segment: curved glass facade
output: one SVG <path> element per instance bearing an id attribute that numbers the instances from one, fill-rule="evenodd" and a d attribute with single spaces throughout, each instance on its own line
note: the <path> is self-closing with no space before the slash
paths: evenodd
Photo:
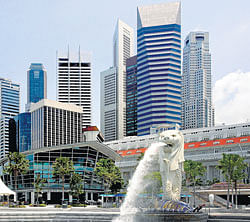
<path id="1" fill-rule="evenodd" d="M 94 173 L 94 169 L 98 161 L 102 158 L 110 158 L 109 152 L 112 150 L 108 150 L 108 152 L 100 151 L 101 149 L 105 149 L 104 146 L 96 142 L 92 145 L 83 145 L 83 144 L 67 146 L 67 148 L 47 148 L 40 151 L 26 152 L 26 157 L 30 162 L 29 171 L 25 174 L 23 176 L 19 175 L 17 180 L 18 188 L 18 192 L 27 192 L 27 201 L 32 203 L 32 192 L 34 192 L 34 182 L 37 175 L 40 174 L 40 176 L 46 180 L 42 189 L 44 194 L 43 199 L 50 203 L 60 203 L 61 199 L 62 184 L 61 181 L 56 178 L 54 178 L 52 173 L 53 171 L 52 165 L 58 157 L 67 157 L 73 161 L 74 167 L 76 173 L 80 174 L 83 180 L 83 188 L 86 194 L 82 196 L 82 199 L 86 199 L 90 200 L 97 201 L 98 197 L 98 193 L 104 193 L 103 178 L 97 177 Z M 9 174 L 3 176 L 5 184 L 12 189 L 14 189 L 14 177 L 10 178 Z M 67 199 L 69 196 L 69 181 L 70 177 L 66 175 L 64 189 L 65 187 L 65 198 Z M 95 146 L 99 146 L 99 148 L 95 150 Z"/>

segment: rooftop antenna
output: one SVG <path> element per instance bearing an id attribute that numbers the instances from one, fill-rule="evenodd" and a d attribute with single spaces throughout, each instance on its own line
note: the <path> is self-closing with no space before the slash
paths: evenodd
<path id="1" fill-rule="evenodd" d="M 81 60 L 80 48 L 80 44 L 79 47 L 79 63 Z"/>
<path id="2" fill-rule="evenodd" d="M 69 57 L 69 43 L 68 45 L 68 59 Z"/>

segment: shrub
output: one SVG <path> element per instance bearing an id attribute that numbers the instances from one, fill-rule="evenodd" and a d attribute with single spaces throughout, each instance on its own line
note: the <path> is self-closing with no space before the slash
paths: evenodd
<path id="1" fill-rule="evenodd" d="M 26 206 L 24 205 L 11 205 L 8 207 L 13 208 L 26 208 Z"/>
<path id="2" fill-rule="evenodd" d="M 72 204 L 72 207 L 86 207 L 88 205 L 84 204 Z"/>

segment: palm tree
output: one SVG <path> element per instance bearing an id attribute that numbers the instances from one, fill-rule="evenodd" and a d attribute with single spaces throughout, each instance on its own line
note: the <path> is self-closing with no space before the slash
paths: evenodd
<path id="1" fill-rule="evenodd" d="M 229 208 L 229 194 L 231 183 L 234 182 L 235 186 L 236 198 L 237 200 L 237 181 L 244 178 L 245 176 L 244 169 L 246 169 L 247 165 L 248 164 L 244 163 L 244 158 L 239 156 L 238 154 L 224 154 L 223 152 L 223 157 L 220 161 L 219 159 L 219 165 L 216 167 L 221 170 L 228 184 L 227 199 L 227 208 Z M 233 203 L 233 184 L 232 186 L 232 205 Z"/>
<path id="2" fill-rule="evenodd" d="M 186 181 L 189 182 L 190 185 L 193 185 L 194 201 L 194 207 L 195 205 L 195 187 L 200 180 L 200 177 L 203 176 L 206 170 L 206 169 L 202 164 L 201 162 L 189 160 L 186 160 L 184 163 L 184 168 Z"/>
<path id="3" fill-rule="evenodd" d="M 26 159 L 24 154 L 17 152 L 10 152 L 8 155 L 8 165 L 4 167 L 4 172 L 5 172 L 11 176 L 13 175 L 14 177 L 14 189 L 16 190 L 18 189 L 17 185 L 18 187 L 17 179 L 18 175 L 21 175 L 25 173 L 29 170 L 29 160 Z"/>
<path id="4" fill-rule="evenodd" d="M 64 192 L 65 176 L 69 176 L 74 172 L 74 168 L 72 160 L 71 160 L 67 157 L 58 157 L 55 161 L 52 166 L 53 170 L 53 176 L 58 177 L 61 179 L 62 183 L 62 205 L 64 202 Z"/>
<path id="5" fill-rule="evenodd" d="M 42 186 L 43 188 L 45 181 L 46 183 L 46 179 L 40 177 L 42 176 L 39 174 L 37 174 L 35 180 L 34 185 L 36 192 L 36 202 L 38 205 L 38 196 L 41 191 L 42 191 Z"/>
<path id="6" fill-rule="evenodd" d="M 245 178 L 246 178 L 247 174 L 243 171 L 247 168 L 247 163 L 244 162 L 244 158 L 239 156 L 240 155 L 237 155 L 234 162 L 235 162 L 236 169 L 234 171 L 232 179 L 234 183 L 235 189 L 235 207 L 237 208 L 238 203 L 237 188 L 237 181 L 241 180 Z"/>
<path id="7" fill-rule="evenodd" d="M 233 167 L 232 156 L 231 154 L 227 154 L 223 153 L 223 157 L 220 161 L 219 159 L 219 165 L 216 166 L 217 169 L 221 170 L 227 182 L 228 187 L 227 192 L 227 210 L 229 207 L 229 193 L 232 177 Z"/>

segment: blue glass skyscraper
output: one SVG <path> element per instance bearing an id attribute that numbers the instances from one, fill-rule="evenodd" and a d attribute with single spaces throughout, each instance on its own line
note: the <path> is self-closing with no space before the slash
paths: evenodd
<path id="1" fill-rule="evenodd" d="M 20 104 L 20 85 L 14 83 L 10 80 L 2 78 L 0 78 L 0 131 L 0 159 L 4 158 L 8 153 L 9 151 L 9 120 L 15 116 L 19 114 Z"/>
<path id="2" fill-rule="evenodd" d="M 26 151 L 31 150 L 31 113 L 27 112 L 23 113 L 22 113 L 14 117 L 15 122 L 16 126 L 16 148 L 17 151 L 22 152 Z"/>
<path id="3" fill-rule="evenodd" d="M 137 136 L 137 81 L 136 77 L 137 71 L 137 56 L 133 56 L 133 57 L 128 58 L 126 62 L 126 136 Z"/>
<path id="4" fill-rule="evenodd" d="M 46 99 L 47 97 L 47 74 L 43 64 L 39 63 L 31 63 L 30 67 L 27 73 L 27 88 L 28 86 L 27 93 L 27 102 L 28 104 L 32 103 L 35 103 L 41 100 L 42 99 Z"/>
<path id="5" fill-rule="evenodd" d="M 140 7 L 139 6 L 137 16 L 137 100 L 137 132 L 139 136 L 150 134 L 150 129 L 158 126 L 162 124 L 181 124 L 181 11 L 179 2 L 173 2 Z"/>

